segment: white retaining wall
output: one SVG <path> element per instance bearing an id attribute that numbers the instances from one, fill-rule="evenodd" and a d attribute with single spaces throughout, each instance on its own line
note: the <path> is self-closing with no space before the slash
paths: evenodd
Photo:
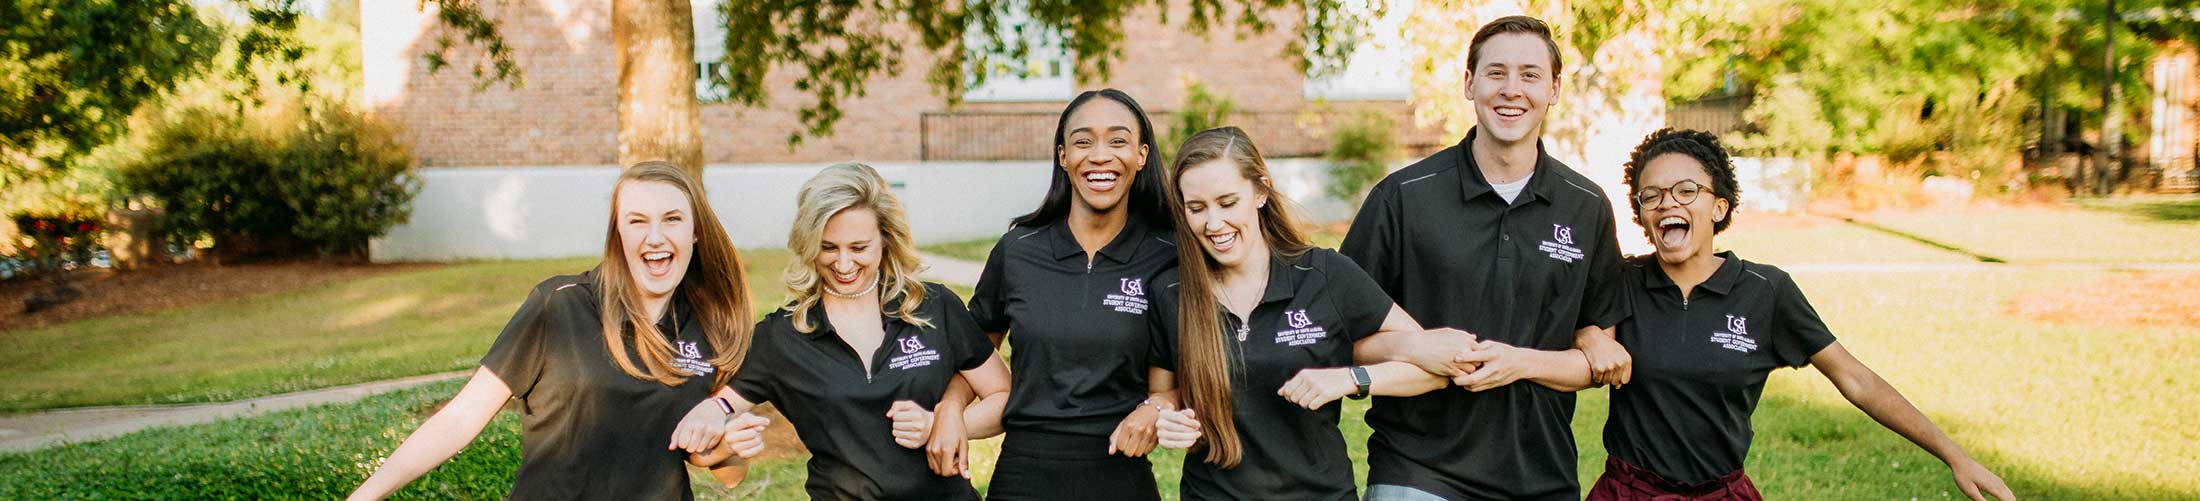
<path id="1" fill-rule="evenodd" d="M 613 165 L 535 167 L 422 167 L 423 190 L 414 202 L 411 220 L 370 243 L 371 258 L 378 262 L 564 257 L 600 255 L 609 207 L 609 191 L 619 172 Z M 999 236 L 1014 217 L 1034 209 L 1048 186 L 1051 164 L 1044 162 L 906 162 L 872 164 L 894 185 L 910 215 L 918 242 L 947 242 Z M 721 164 L 707 166 L 703 177 L 712 203 L 739 248 L 783 248 L 796 206 L 795 197 L 800 184 L 827 164 Z M 1357 208 L 1323 193 L 1328 179 L 1322 159 L 1271 159 L 1271 174 L 1281 191 L 1301 206 L 1306 223 L 1348 221 Z M 1800 205 L 1794 164 L 1782 160 L 1736 159 L 1751 211 L 1784 211 Z M 1629 253 L 1646 250 L 1638 229 L 1628 223 L 1624 199 L 1616 199 L 1622 245 Z M 1608 193 L 1620 193 L 1618 187 L 1606 187 Z"/>

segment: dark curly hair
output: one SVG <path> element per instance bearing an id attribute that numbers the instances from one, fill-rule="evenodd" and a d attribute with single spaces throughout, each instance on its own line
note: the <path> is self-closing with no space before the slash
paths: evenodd
<path id="1" fill-rule="evenodd" d="M 1684 154 L 1699 162 L 1711 178 L 1710 192 L 1713 196 L 1727 201 L 1729 205 L 1727 216 L 1714 222 L 1714 234 L 1721 232 L 1733 222 L 1732 212 L 1740 206 L 1740 191 L 1735 170 L 1728 152 L 1720 143 L 1716 135 L 1699 130 L 1665 128 L 1652 133 L 1634 149 L 1624 167 L 1624 184 L 1628 187 L 1627 199 L 1639 221 L 1642 208 L 1635 194 L 1640 192 L 1640 174 L 1651 160 L 1667 154 Z"/>

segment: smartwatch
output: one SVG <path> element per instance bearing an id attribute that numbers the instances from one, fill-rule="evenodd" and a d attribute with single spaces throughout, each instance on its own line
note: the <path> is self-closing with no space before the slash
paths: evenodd
<path id="1" fill-rule="evenodd" d="M 1372 382 L 1371 377 L 1364 366 L 1351 366 L 1350 371 L 1356 386 L 1356 393 L 1349 398 L 1354 399 L 1363 399 L 1369 396 Z"/>

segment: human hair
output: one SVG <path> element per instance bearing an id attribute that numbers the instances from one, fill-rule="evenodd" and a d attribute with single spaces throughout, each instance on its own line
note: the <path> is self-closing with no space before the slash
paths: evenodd
<path id="1" fill-rule="evenodd" d="M 627 168 L 615 183 L 606 234 L 604 255 L 596 277 L 602 336 L 614 363 L 629 376 L 675 387 L 692 375 L 671 364 L 676 350 L 647 315 L 639 285 L 635 284 L 624 254 L 623 240 L 619 229 L 620 189 L 631 183 L 662 183 L 683 191 L 693 211 L 694 237 L 693 256 L 674 294 L 685 295 L 716 355 L 709 361 L 716 370 L 712 388 L 723 386 L 737 371 L 749 348 L 753 326 L 753 310 L 744 279 L 742 262 L 725 229 L 711 207 L 701 185 L 681 167 L 664 161 L 645 161 Z M 627 356 L 625 340 L 631 325 L 631 341 L 642 362 L 639 366 Z"/>
<path id="2" fill-rule="evenodd" d="M 783 309 L 791 314 L 795 330 L 806 334 L 816 332 L 817 322 L 810 317 L 810 311 L 821 299 L 827 286 L 815 269 L 825 228 L 832 217 L 850 210 L 869 210 L 875 215 L 881 240 L 878 244 L 882 257 L 878 266 L 879 296 L 882 306 L 900 298 L 898 309 L 886 313 L 918 327 L 931 327 L 930 323 L 916 314 L 925 298 L 926 290 L 919 276 L 922 264 L 903 207 L 884 179 L 871 167 L 858 163 L 840 163 L 825 168 L 803 184 L 798 195 L 798 209 L 787 241 L 788 248 L 795 257 L 788 262 L 782 276 L 790 298 Z"/>
<path id="3" fill-rule="evenodd" d="M 1484 25 L 1472 37 L 1468 50 L 1467 71 L 1470 75 L 1475 73 L 1481 58 L 1481 50 L 1485 41 L 1499 34 L 1513 33 L 1534 35 L 1544 41 L 1550 53 L 1551 61 L 1550 73 L 1555 76 L 1563 74 L 1563 65 L 1561 53 L 1549 27 L 1546 23 L 1536 18 L 1522 15 L 1501 17 Z"/>
<path id="4" fill-rule="evenodd" d="M 1243 455 L 1235 424 L 1231 396 L 1231 373 L 1236 369 L 1225 350 L 1223 312 L 1215 292 L 1221 280 L 1221 264 L 1207 254 L 1206 246 L 1195 244 L 1203 237 L 1185 215 L 1181 181 L 1187 170 L 1223 160 L 1268 200 L 1257 211 L 1260 233 L 1272 256 L 1298 257 L 1313 248 L 1308 238 L 1298 229 L 1290 202 L 1274 187 L 1261 154 L 1243 131 L 1233 126 L 1203 130 L 1188 138 L 1171 164 L 1172 177 L 1167 198 L 1176 230 L 1179 258 L 1179 303 L 1178 370 L 1186 406 L 1195 409 L 1207 442 L 1206 461 L 1231 469 L 1238 465 Z M 1243 264 L 1266 266 L 1265 260 Z"/>
<path id="5" fill-rule="evenodd" d="M 1015 226 L 1037 226 L 1061 220 L 1069 214 L 1073 197 L 1077 196 L 1069 176 L 1060 160 L 1066 140 L 1068 118 L 1078 109 L 1096 99 L 1107 99 L 1123 105 L 1131 111 L 1137 122 L 1139 142 L 1148 153 L 1127 194 L 1129 217 L 1143 221 L 1155 227 L 1168 224 L 1167 208 L 1162 200 L 1162 182 L 1156 179 L 1163 174 L 1155 132 L 1151 122 L 1141 106 L 1125 92 L 1111 88 L 1083 92 L 1070 101 L 1058 118 L 1051 153 L 1054 165 L 1050 186 L 1038 208 L 1013 220 Z"/>
<path id="6" fill-rule="evenodd" d="M 1713 134 L 1699 130 L 1665 128 L 1654 132 L 1633 150 L 1623 168 L 1623 182 L 1628 187 L 1627 198 L 1637 219 L 1641 218 L 1643 207 L 1635 195 L 1640 189 L 1640 174 L 1652 160 L 1667 154 L 1683 154 L 1699 162 L 1711 179 L 1710 191 L 1713 196 L 1728 202 L 1728 213 L 1714 221 L 1714 235 L 1729 227 L 1734 219 L 1732 213 L 1741 203 L 1737 176 L 1728 152 Z"/>

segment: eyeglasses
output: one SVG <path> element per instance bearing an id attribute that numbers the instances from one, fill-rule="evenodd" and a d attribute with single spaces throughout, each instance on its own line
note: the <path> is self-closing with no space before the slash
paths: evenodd
<path id="1" fill-rule="evenodd" d="M 1656 207 L 1667 194 L 1671 195 L 1674 201 L 1681 205 L 1687 205 L 1692 203 L 1703 193 L 1707 191 L 1703 186 L 1691 180 L 1682 180 L 1666 188 L 1652 186 L 1643 188 L 1636 193 L 1635 198 L 1638 204 L 1643 207 Z"/>

